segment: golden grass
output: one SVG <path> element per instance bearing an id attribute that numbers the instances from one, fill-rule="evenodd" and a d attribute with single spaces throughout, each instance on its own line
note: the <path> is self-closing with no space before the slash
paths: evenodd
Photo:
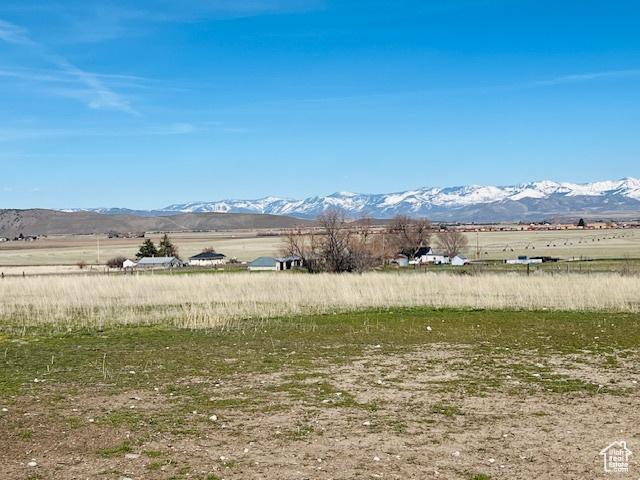
<path id="1" fill-rule="evenodd" d="M 0 320 L 5 328 L 51 327 L 56 330 L 71 328 L 100 328 L 117 325 L 169 325 L 184 328 L 204 328 L 221 327 L 242 319 L 269 319 L 285 316 L 418 306 L 490 309 L 548 309 L 574 311 L 640 311 L 640 278 L 609 275 L 518 276 L 488 275 L 474 277 L 451 275 L 372 273 L 362 275 L 302 274 L 235 274 L 172 276 L 69 276 L 6 278 L 0 282 Z"/>

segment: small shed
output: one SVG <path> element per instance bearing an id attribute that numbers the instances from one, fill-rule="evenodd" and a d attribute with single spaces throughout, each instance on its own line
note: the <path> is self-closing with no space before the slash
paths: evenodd
<path id="1" fill-rule="evenodd" d="M 136 266 L 138 264 L 128 259 L 123 262 L 122 268 L 126 269 L 130 269 Z"/>
<path id="2" fill-rule="evenodd" d="M 182 261 L 176 257 L 143 257 L 138 261 L 137 266 L 139 268 L 169 268 L 180 267 L 184 266 Z"/>
<path id="3" fill-rule="evenodd" d="M 457 254 L 451 261 L 451 265 L 455 266 L 459 266 L 468 265 L 469 261 L 467 257 L 463 254 Z"/>
<path id="4" fill-rule="evenodd" d="M 194 266 L 209 266 L 222 265 L 226 263 L 226 257 L 223 253 L 209 252 L 203 252 L 189 258 L 189 265 Z"/>

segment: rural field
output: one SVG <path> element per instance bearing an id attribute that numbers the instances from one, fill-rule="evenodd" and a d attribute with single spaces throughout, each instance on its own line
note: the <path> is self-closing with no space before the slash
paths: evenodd
<path id="1" fill-rule="evenodd" d="M 56 273 L 68 272 L 70 269 L 43 269 L 43 267 L 74 267 L 78 261 L 84 261 L 89 267 L 103 265 L 108 259 L 120 256 L 134 259 L 144 239 L 138 238 L 109 238 L 105 235 L 53 235 L 35 242 L 12 242 L 0 243 L 0 267 L 7 267 L 4 271 L 23 271 L 22 266 L 37 273 L 51 272 Z M 258 232 L 252 231 L 236 230 L 232 232 L 210 232 L 170 233 L 171 239 L 179 248 L 180 256 L 186 259 L 201 252 L 204 248 L 211 247 L 225 254 L 229 258 L 235 257 L 240 261 L 251 261 L 260 256 L 276 255 L 282 242 L 281 236 L 265 236 L 268 230 Z M 149 234 L 145 236 L 157 243 L 163 234 Z M 13 270 L 8 267 L 18 267 Z"/>
<path id="2" fill-rule="evenodd" d="M 359 275 L 188 271 L 147 275 L 105 274 L 97 260 L 98 237 L 50 237 L 42 242 L 12 242 L 0 248 L 4 277 L 0 282 L 0 459 L 6 479 L 301 479 L 439 478 L 469 480 L 549 478 L 585 479 L 605 477 L 602 450 L 614 441 L 624 441 L 634 453 L 640 444 L 639 386 L 640 376 L 640 237 L 623 230 L 615 237 L 567 239 L 567 232 L 500 232 L 469 234 L 469 244 L 498 262 L 492 267 L 396 269 Z M 248 231 L 172 235 L 184 258 L 210 247 L 241 260 L 277 254 L 281 238 Z M 598 261 L 543 264 L 526 273 L 522 265 L 506 269 L 498 260 L 521 255 L 585 256 Z M 133 257 L 142 240 L 100 238 L 100 262 L 117 255 Z M 639 478 L 640 464 L 632 454 L 627 473 L 605 474 L 621 478 Z M 90 264 L 83 271 L 74 266 L 79 258 Z"/>
<path id="3" fill-rule="evenodd" d="M 401 275 L 391 272 L 359 275 L 249 274 L 122 276 L 57 276 L 7 277 L 0 283 L 1 303 L 0 424 L 0 462 L 6 479 L 264 479 L 441 478 L 462 479 L 599 478 L 605 476 L 600 451 L 612 442 L 624 440 L 633 452 L 640 443 L 638 403 L 640 372 L 640 276 L 602 275 Z M 638 478 L 639 462 L 630 456 L 629 475 L 616 474 L 617 478 Z"/>
<path id="4" fill-rule="evenodd" d="M 549 256 L 567 260 L 640 258 L 640 230 L 630 229 L 612 229 L 606 230 L 520 231 L 465 233 L 469 245 L 466 252 L 470 259 L 483 261 L 515 258 L 519 255 L 538 256 Z M 77 262 L 83 261 L 89 266 L 103 265 L 108 259 L 119 256 L 133 259 L 144 239 L 137 238 L 109 238 L 105 235 L 52 235 L 34 242 L 12 242 L 0 243 L 0 267 L 5 267 L 6 271 L 13 272 L 7 267 L 19 267 L 14 270 L 22 272 L 21 267 L 26 267 L 38 273 L 44 272 L 42 266 L 75 266 Z M 236 230 L 221 232 L 178 232 L 169 234 L 179 249 L 181 257 L 187 258 L 201 252 L 204 248 L 211 247 L 231 258 L 235 257 L 240 261 L 249 262 L 260 256 L 279 255 L 282 243 L 281 230 Z M 145 236 L 157 243 L 162 235 L 158 233 Z M 61 273 L 69 269 L 48 269 L 53 273 Z"/>

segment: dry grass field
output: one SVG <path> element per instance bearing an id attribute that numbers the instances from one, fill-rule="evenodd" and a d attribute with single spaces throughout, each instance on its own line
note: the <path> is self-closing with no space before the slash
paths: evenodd
<path id="1" fill-rule="evenodd" d="M 74 265 L 79 261 L 84 261 L 88 265 L 104 264 L 108 259 L 120 256 L 133 259 L 144 239 L 137 238 L 131 239 L 110 239 L 105 235 L 76 235 L 72 236 L 52 236 L 33 242 L 12 242 L 0 243 L 0 266 L 25 266 Z M 280 247 L 281 239 L 275 236 L 258 236 L 256 231 L 239 231 L 232 232 L 184 233 L 170 234 L 172 241 L 178 246 L 181 257 L 187 258 L 201 252 L 204 248 L 211 247 L 224 254 L 229 258 L 235 257 L 241 261 L 251 261 L 260 256 L 276 255 Z M 157 244 L 162 234 L 150 234 L 146 236 Z"/>
<path id="2" fill-rule="evenodd" d="M 249 319 L 266 321 L 283 317 L 410 307 L 547 310 L 640 312 L 640 277 L 613 275 L 554 275 L 544 274 L 528 276 L 492 275 L 471 276 L 422 274 L 371 273 L 360 275 L 257 273 L 241 273 L 182 275 L 131 275 L 6 277 L 0 283 L 0 320 L 3 329 L 25 333 L 30 329 L 53 331 L 105 328 L 121 325 L 159 325 L 195 329 L 228 327 L 238 321 Z"/>
<path id="3" fill-rule="evenodd" d="M 516 258 L 520 255 L 535 256 L 549 256 L 564 259 L 578 259 L 582 257 L 597 259 L 626 258 L 640 258 L 640 230 L 632 229 L 612 229 L 610 230 L 581 230 L 547 231 L 483 232 L 467 234 L 469 242 L 468 254 L 469 258 L 476 259 L 476 245 L 479 245 L 480 254 L 478 258 L 482 260 Z"/>
<path id="4" fill-rule="evenodd" d="M 564 259 L 609 259 L 640 258 L 640 230 L 613 230 L 522 231 L 466 233 L 470 245 L 466 253 L 471 260 L 498 260 L 515 258 L 519 255 L 536 256 L 549 256 Z M 108 259 L 118 256 L 134 258 L 143 239 L 110 239 L 105 235 L 53 235 L 34 242 L 12 242 L 0 243 L 0 267 L 24 267 L 74 265 L 79 261 L 83 261 L 88 265 L 104 264 Z M 258 257 L 278 255 L 282 241 L 279 236 L 263 236 L 258 234 L 279 232 L 266 230 L 236 230 L 224 232 L 192 232 L 171 234 L 172 242 L 178 246 L 181 256 L 187 258 L 201 252 L 204 248 L 212 247 L 230 257 L 249 262 Z M 162 234 L 150 234 L 146 236 L 157 243 Z"/>

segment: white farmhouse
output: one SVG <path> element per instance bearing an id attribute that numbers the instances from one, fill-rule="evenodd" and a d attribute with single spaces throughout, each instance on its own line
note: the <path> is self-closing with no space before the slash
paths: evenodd
<path id="1" fill-rule="evenodd" d="M 189 258 L 189 265 L 194 266 L 211 266 L 224 265 L 226 262 L 226 257 L 224 254 L 213 252 L 203 252 Z"/>
<path id="2" fill-rule="evenodd" d="M 421 247 L 416 253 L 414 261 L 409 263 L 416 264 L 445 264 L 449 263 L 449 259 L 448 255 L 434 253 L 431 247 Z"/>

